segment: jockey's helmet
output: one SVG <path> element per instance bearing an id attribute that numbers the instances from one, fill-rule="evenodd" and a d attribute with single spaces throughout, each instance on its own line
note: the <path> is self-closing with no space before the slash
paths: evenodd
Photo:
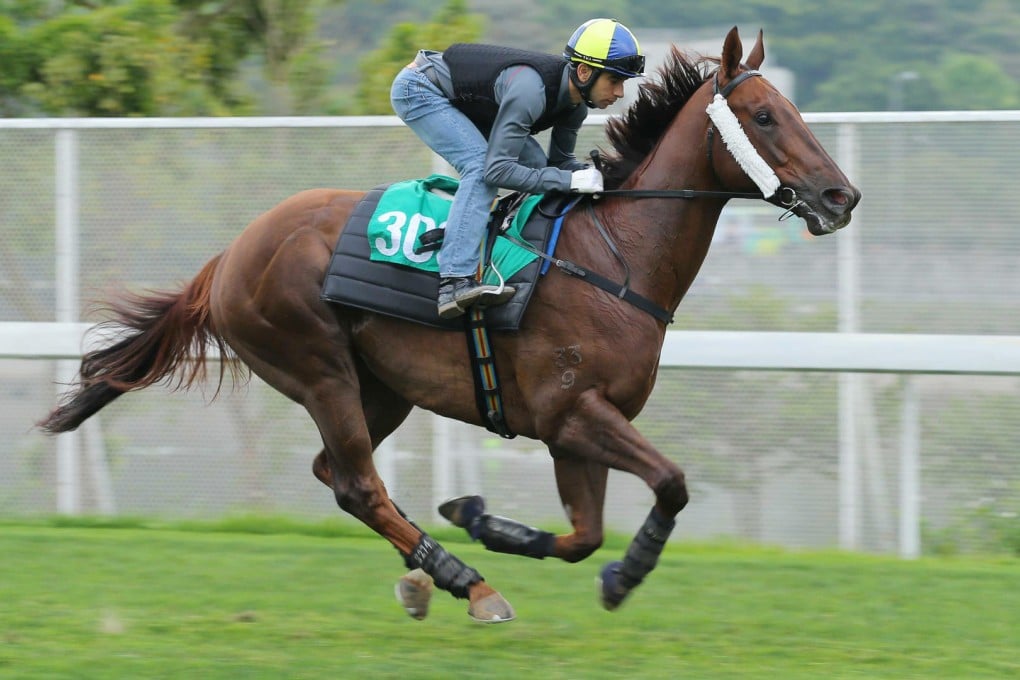
<path id="1" fill-rule="evenodd" d="M 625 78 L 631 78 L 643 75 L 645 60 L 637 40 L 629 29 L 614 19 L 596 18 L 585 22 L 574 31 L 564 49 L 563 55 L 569 62 L 584 63 L 597 69 L 609 71 Z"/>

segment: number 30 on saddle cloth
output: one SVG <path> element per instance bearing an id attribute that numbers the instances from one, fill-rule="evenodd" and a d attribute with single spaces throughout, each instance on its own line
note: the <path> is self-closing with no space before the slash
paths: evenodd
<path id="1" fill-rule="evenodd" d="M 452 196 L 458 185 L 457 180 L 443 175 L 433 175 L 426 178 L 381 185 L 368 192 L 352 213 L 337 243 L 320 294 L 321 299 L 446 329 L 464 331 L 462 319 L 443 320 L 436 314 L 435 302 L 438 286 L 438 275 L 436 230 L 444 227 Z M 536 255 L 502 237 L 496 237 L 483 277 L 484 282 L 497 284 L 500 275 L 518 291 L 508 303 L 486 309 L 486 325 L 492 330 L 516 330 L 538 279 L 542 263 Z M 506 201 L 493 213 L 495 221 L 506 224 L 506 233 L 548 254 L 553 252 L 561 218 L 561 204 L 570 198 L 535 195 L 520 200 Z M 505 211 L 507 201 L 513 203 L 509 211 Z M 426 242 L 422 243 L 422 235 L 427 233 Z"/>

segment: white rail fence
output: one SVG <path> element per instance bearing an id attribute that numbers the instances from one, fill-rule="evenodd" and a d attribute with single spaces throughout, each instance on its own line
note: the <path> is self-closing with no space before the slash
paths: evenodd
<path id="1" fill-rule="evenodd" d="M 994 375 L 1020 376 L 1020 336 L 907 335 L 848 333 L 669 331 L 662 352 L 660 366 L 691 369 L 840 372 L 844 406 L 841 410 L 839 465 L 839 541 L 843 549 L 857 548 L 860 489 L 856 421 L 853 415 L 854 393 L 861 388 L 854 373 L 894 373 L 903 375 L 900 449 L 899 454 L 899 554 L 907 559 L 921 555 L 921 455 L 918 399 L 911 374 Z M 75 360 L 89 347 L 86 341 L 89 324 L 71 323 L 4 323 L 0 325 L 0 358 Z M 58 470 L 64 472 L 58 484 L 58 506 L 67 511 L 77 506 L 79 461 L 73 435 L 59 435 L 64 445 Z M 438 480 L 439 494 L 434 504 L 448 496 L 453 482 Z M 442 444 L 434 447 L 433 454 L 441 457 L 449 447 Z M 438 463 L 435 469 L 450 471 L 450 465 Z"/>
<path id="2" fill-rule="evenodd" d="M 899 295 L 899 289 L 875 291 L 873 264 L 883 256 L 872 241 L 862 242 L 862 233 L 874 235 L 883 249 L 903 247 L 900 242 L 887 240 L 888 224 L 908 219 L 890 207 L 879 218 L 875 195 L 890 191 L 917 203 L 940 199 L 923 191 L 939 191 L 931 177 L 915 178 L 926 166 L 916 164 L 908 173 L 902 160 L 915 148 L 930 154 L 933 138 L 941 145 L 947 130 L 965 130 L 958 143 L 962 154 L 1000 153 L 1014 168 L 1017 145 L 1009 143 L 1020 127 L 1020 111 L 965 112 L 806 114 L 807 122 L 827 135 L 826 145 L 849 176 L 864 187 L 865 199 L 851 226 L 831 238 L 832 285 L 836 332 L 670 331 L 662 354 L 661 367 L 686 370 L 818 373 L 838 374 L 838 545 L 849 550 L 862 547 L 862 470 L 875 463 L 860 459 L 870 433 L 862 431 L 862 412 L 875 410 L 863 380 L 869 373 L 900 375 L 897 493 L 896 551 L 908 558 L 921 553 L 922 515 L 921 471 L 924 458 L 917 381 L 921 375 L 1020 376 L 1020 326 L 1012 316 L 990 311 L 992 321 L 950 318 L 910 333 L 862 332 L 894 323 L 910 301 L 877 323 L 861 311 L 870 298 Z M 48 151 L 32 141 L 31 153 L 51 153 L 53 172 L 51 212 L 53 216 L 52 322 L 0 321 L 0 361 L 55 361 L 56 383 L 68 382 L 74 375 L 88 325 L 80 322 L 83 237 L 83 191 L 96 189 L 83 178 L 83 164 L 115 166 L 122 158 L 95 158 L 97 142 L 87 135 L 167 131 L 171 142 L 207 131 L 264 131 L 269 138 L 281 131 L 355 131 L 358 138 L 378 130 L 399 135 L 402 124 L 395 117 L 302 118 L 140 119 L 0 119 L 0 144 L 16 133 L 53 135 Z M 83 468 L 87 467 L 99 511 L 114 512 L 115 506 L 99 422 L 84 428 L 84 447 L 75 435 L 60 435 L 55 448 L 56 509 L 67 514 L 81 511 Z M 1015 237 L 1006 224 L 1001 241 L 987 257 L 1006 277 L 985 282 L 967 256 L 961 268 L 965 279 L 953 284 L 965 293 L 964 311 L 969 314 L 970 300 L 1000 294 L 1006 299 L 994 303 L 1015 310 Z M 457 490 L 456 467 L 442 438 L 445 427 L 435 424 L 433 431 L 431 503 Z M 412 166 L 400 156 L 395 167 L 378 171 L 389 176 L 445 170 L 437 158 Z M 989 215 L 1016 214 L 1009 206 L 995 206 L 980 194 L 963 208 L 978 221 L 980 208 Z M 682 309 L 697 303 L 698 285 L 712 285 L 711 260 Z M 990 328 L 993 335 L 967 334 L 971 327 Z M 322 180 L 297 178 L 307 187 Z M 195 271 L 185 268 L 178 276 L 188 279 Z M 589 124 L 600 125 L 605 119 L 592 115 Z M 880 179 L 871 175 L 878 167 L 886 173 Z M 994 144 L 994 151 L 981 151 L 981 144 Z M 245 198 L 255 206 L 264 196 Z M 865 264 L 870 277 L 861 281 Z M 891 131 L 887 139 L 875 130 Z M 380 146 L 375 138 L 363 144 Z M 912 301 L 926 294 L 914 291 Z"/>

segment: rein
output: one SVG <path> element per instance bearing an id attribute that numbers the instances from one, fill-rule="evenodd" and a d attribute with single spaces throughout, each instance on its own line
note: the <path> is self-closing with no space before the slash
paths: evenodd
<path id="1" fill-rule="evenodd" d="M 723 190 L 702 190 L 688 189 L 666 190 L 642 189 L 615 189 L 596 192 L 592 195 L 587 207 L 594 225 L 614 256 L 623 266 L 626 276 L 621 284 L 571 262 L 552 257 L 525 242 L 504 234 L 512 242 L 555 266 L 566 274 L 582 279 L 614 295 L 667 324 L 674 320 L 669 311 L 629 288 L 630 269 L 609 233 L 602 224 L 594 210 L 594 202 L 603 197 L 616 196 L 637 199 L 676 199 L 721 198 L 767 199 L 778 194 L 777 202 L 788 210 L 779 220 L 790 215 L 800 202 L 793 188 L 778 186 L 779 182 L 774 173 L 755 152 L 726 103 L 726 98 L 739 84 L 752 77 L 761 77 L 758 70 L 746 70 L 737 75 L 723 88 L 719 88 L 718 71 L 715 75 L 713 86 L 714 99 L 707 111 L 709 115 L 707 154 L 710 167 L 714 167 L 713 150 L 716 126 L 720 126 L 719 135 L 739 165 L 760 188 L 760 192 L 739 192 Z M 546 215 L 561 218 L 579 202 L 582 196 L 578 196 L 557 215 Z M 600 165 L 598 150 L 592 150 L 591 156 L 596 168 Z M 773 190 L 766 195 L 766 188 Z"/>
<path id="2" fill-rule="evenodd" d="M 660 198 L 693 199 L 701 197 L 763 199 L 764 195 L 759 192 L 741 192 L 685 189 L 670 190 L 613 189 L 600 191 L 593 195 L 597 198 L 605 196 L 618 195 L 636 199 L 647 198 Z"/>
<path id="3" fill-rule="evenodd" d="M 683 189 L 669 190 L 617 189 L 613 190 L 603 190 L 592 195 L 593 199 L 614 195 L 636 199 L 656 198 L 677 199 L 718 198 L 736 198 L 765 200 L 765 196 L 760 192 L 745 192 Z M 780 187 L 778 191 L 781 195 L 778 202 L 783 208 L 793 209 L 799 202 L 796 192 L 790 187 Z M 789 214 L 790 210 L 778 219 L 784 220 Z"/>

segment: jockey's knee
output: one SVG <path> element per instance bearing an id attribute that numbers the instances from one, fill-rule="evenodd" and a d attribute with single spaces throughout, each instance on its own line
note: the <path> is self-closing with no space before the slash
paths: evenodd
<path id="1" fill-rule="evenodd" d="M 475 181 L 484 182 L 486 179 L 486 166 L 484 156 L 480 157 L 472 158 L 463 163 L 459 171 L 462 181 L 466 178 L 470 181 Z"/>

